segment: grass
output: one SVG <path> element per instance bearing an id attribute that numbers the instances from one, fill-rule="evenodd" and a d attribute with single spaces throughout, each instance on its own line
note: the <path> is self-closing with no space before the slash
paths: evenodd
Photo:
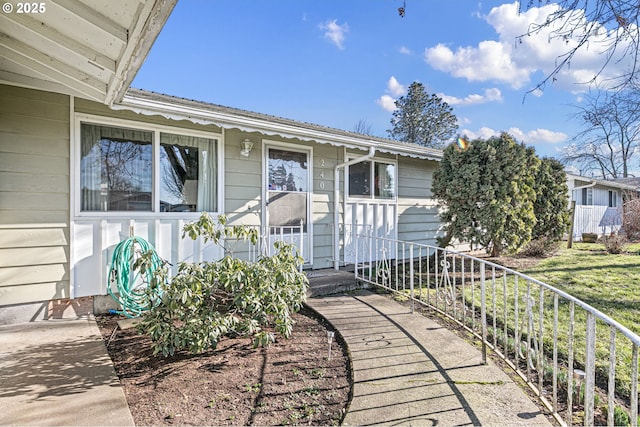
<path id="1" fill-rule="evenodd" d="M 606 253 L 603 244 L 575 243 L 572 249 L 564 249 L 554 256 L 543 260 L 534 267 L 525 269 L 521 272 L 564 291 L 585 302 L 617 321 L 640 336 L 640 283 L 640 244 L 628 245 L 626 253 L 615 255 Z"/>
<path id="2" fill-rule="evenodd" d="M 572 249 L 562 249 L 553 256 L 542 260 L 533 266 L 522 268 L 520 272 L 548 284 L 573 296 L 592 306 L 640 336 L 640 244 L 628 245 L 624 254 L 608 254 L 602 244 L 575 243 Z M 540 315 L 540 290 L 536 284 L 520 278 L 517 283 L 518 307 L 518 325 L 516 329 L 514 305 L 516 292 L 516 281 L 513 275 L 501 276 L 498 271 L 494 286 L 491 280 L 491 272 L 487 269 L 487 312 L 490 335 L 494 334 L 501 348 L 513 359 L 515 352 L 515 330 L 524 341 L 530 333 L 527 314 L 527 296 L 531 297 L 533 328 L 532 339 L 539 340 Z M 620 395 L 628 398 L 630 394 L 631 372 L 631 342 L 619 332 L 616 339 L 616 390 Z M 598 321 L 596 327 L 596 371 L 599 383 L 605 386 L 609 365 L 610 329 L 605 323 Z M 558 308 L 558 346 L 559 358 L 566 364 L 568 357 L 569 304 L 560 297 Z M 585 359 L 586 313 L 576 305 L 574 339 L 575 368 L 582 367 Z M 553 293 L 546 290 L 543 294 L 543 331 L 545 352 L 549 359 L 553 343 Z M 467 272 L 464 296 L 466 306 L 475 305 L 475 314 L 479 313 L 479 273 L 475 277 L 473 296 Z M 435 302 L 435 289 L 421 288 L 423 299 L 430 293 L 431 302 Z M 494 333 L 492 318 L 495 312 L 496 328 Z M 463 291 L 458 280 L 458 293 Z M 506 324 L 507 338 L 503 338 Z M 463 311 L 458 308 L 458 316 Z"/>
<path id="3" fill-rule="evenodd" d="M 592 306 L 629 329 L 636 334 L 640 334 L 640 326 L 637 321 L 640 317 L 640 245 L 629 245 L 623 254 L 608 254 L 602 244 L 575 243 L 572 249 L 562 249 L 555 255 L 543 260 L 535 266 L 522 269 L 522 273 L 548 284 L 571 295 Z M 616 340 L 617 362 L 616 366 L 617 392 L 628 398 L 630 391 L 632 343 L 619 333 Z M 600 382 L 605 384 L 609 366 L 609 354 L 610 328 L 602 322 L 596 322 L 596 371 Z M 584 364 L 586 328 L 586 312 L 576 307 L 575 314 L 575 359 L 578 367 Z M 559 342 L 559 352 L 561 359 L 566 360 L 568 355 L 567 342 L 570 321 L 568 304 L 560 300 L 558 312 Z M 543 321 L 545 341 L 547 351 L 552 347 L 553 313 L 553 298 L 550 292 L 545 292 L 544 301 L 544 317 Z M 501 282 L 496 289 L 499 318 L 505 314 L 501 308 L 504 304 L 504 287 Z M 507 281 L 507 304 L 511 305 L 514 298 L 514 281 L 510 277 Z M 520 280 L 518 284 L 518 293 L 521 298 L 526 294 L 528 283 Z M 536 286 L 531 286 L 531 295 L 538 303 L 539 293 Z M 539 324 L 537 313 L 539 305 L 533 307 L 536 329 Z M 520 317 L 524 316 L 524 308 L 520 309 Z"/>

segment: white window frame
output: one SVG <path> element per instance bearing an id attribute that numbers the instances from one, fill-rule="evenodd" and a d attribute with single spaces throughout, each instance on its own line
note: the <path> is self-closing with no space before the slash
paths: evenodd
<path id="1" fill-rule="evenodd" d="M 608 195 L 608 207 L 611 208 L 617 208 L 618 206 L 618 191 L 616 190 L 609 190 Z"/>
<path id="2" fill-rule="evenodd" d="M 120 217 L 129 218 L 198 218 L 202 212 L 159 212 L 160 185 L 159 172 L 160 156 L 160 133 L 168 133 L 216 140 L 216 180 L 217 184 L 216 193 L 216 210 L 208 213 L 216 215 L 224 211 L 224 157 L 224 142 L 222 133 L 198 131 L 186 128 L 161 125 L 96 115 L 75 113 L 74 134 L 73 148 L 71 152 L 71 162 L 72 171 L 71 194 L 74 217 L 79 218 L 88 218 L 105 217 L 116 218 Z M 80 128 L 82 123 L 131 129 L 152 132 L 153 136 L 152 151 L 153 155 L 152 174 L 153 172 L 152 189 L 153 211 L 81 211 L 81 205 L 80 188 L 81 132 Z"/>
<path id="3" fill-rule="evenodd" d="M 587 188 L 583 188 L 581 192 L 581 205 L 584 206 L 593 206 L 594 204 L 594 194 L 593 187 L 589 187 Z"/>
<path id="4" fill-rule="evenodd" d="M 369 196 L 357 195 L 350 195 L 349 183 L 350 169 L 351 165 L 346 167 L 344 184 L 346 199 L 352 201 L 374 201 L 378 203 L 396 203 L 398 198 L 398 160 L 383 158 L 373 157 L 363 161 L 366 162 L 370 162 L 370 175 L 373 181 L 375 174 L 375 164 L 380 163 L 394 165 L 395 170 L 394 183 L 394 198 L 383 198 L 375 196 L 375 187 L 371 187 L 371 193 Z M 347 161 L 349 161 L 359 157 L 348 153 Z"/>

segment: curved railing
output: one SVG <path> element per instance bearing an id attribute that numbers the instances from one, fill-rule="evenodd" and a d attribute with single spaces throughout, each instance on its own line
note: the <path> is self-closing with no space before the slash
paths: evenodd
<path id="1" fill-rule="evenodd" d="M 493 349 L 530 387 L 561 424 L 570 426 L 579 412 L 583 412 L 584 425 L 605 424 L 612 426 L 627 418 L 632 427 L 638 426 L 638 352 L 640 337 L 599 310 L 559 289 L 506 267 L 455 251 L 423 244 L 395 240 L 376 236 L 364 226 L 353 232 L 345 229 L 345 242 L 349 241 L 349 256 L 354 260 L 356 279 L 395 292 L 408 299 L 413 310 L 416 304 L 428 306 L 462 326 L 481 340 L 485 364 L 488 348 Z"/>

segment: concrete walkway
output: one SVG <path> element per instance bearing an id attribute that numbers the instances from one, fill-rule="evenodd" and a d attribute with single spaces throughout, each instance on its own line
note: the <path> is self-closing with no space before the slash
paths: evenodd
<path id="1" fill-rule="evenodd" d="M 429 319 L 418 314 L 410 314 L 407 308 L 386 297 L 363 291 L 357 291 L 349 295 L 309 298 L 308 304 L 325 317 L 337 328 L 348 344 L 354 371 L 353 399 L 346 415 L 344 425 L 477 425 L 498 426 L 551 425 L 519 387 L 503 372 L 492 364 L 482 365 L 479 350 Z M 134 422 L 121 387 L 94 320 L 90 317 L 71 320 L 55 320 L 0 326 L 0 425 L 90 426 L 133 426 Z"/>
<path id="2" fill-rule="evenodd" d="M 80 319 L 60 319 L 0 326 L 0 425 L 61 426 L 133 426 L 134 422 L 121 387 L 95 321 L 91 317 Z"/>
<path id="3" fill-rule="evenodd" d="M 480 351 L 450 331 L 422 315 L 410 313 L 407 308 L 386 297 L 365 291 L 359 291 L 349 295 L 309 298 L 308 304 L 331 322 L 344 338 L 349 348 L 354 372 L 353 399 L 345 417 L 344 425 L 418 425 L 422 426 L 483 425 L 487 426 L 540 425 L 552 425 L 524 392 L 499 368 L 493 364 L 483 365 Z"/>

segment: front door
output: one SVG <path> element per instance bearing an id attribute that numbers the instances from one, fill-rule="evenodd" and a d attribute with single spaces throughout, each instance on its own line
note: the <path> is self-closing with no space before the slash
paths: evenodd
<path id="1" fill-rule="evenodd" d="M 310 192 L 311 186 L 310 151 L 293 149 L 266 145 L 265 191 L 266 209 L 266 223 L 269 229 L 269 247 L 276 240 L 282 240 L 292 243 L 301 248 L 305 263 L 311 263 L 311 201 Z"/>

